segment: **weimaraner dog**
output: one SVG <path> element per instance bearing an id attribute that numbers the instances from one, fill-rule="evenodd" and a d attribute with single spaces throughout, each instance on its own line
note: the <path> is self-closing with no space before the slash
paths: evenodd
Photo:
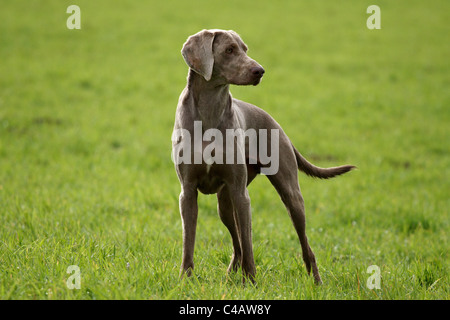
<path id="1" fill-rule="evenodd" d="M 277 191 L 288 211 L 300 241 L 304 260 L 308 273 L 312 271 L 316 283 L 320 284 L 321 280 L 313 251 L 308 243 L 305 231 L 305 214 L 304 203 L 298 181 L 297 168 L 310 176 L 327 179 L 347 172 L 356 167 L 349 165 L 327 168 L 320 168 L 310 163 L 298 152 L 280 126 L 268 113 L 253 105 L 233 98 L 229 91 L 229 85 L 258 85 L 265 71 L 261 65 L 247 55 L 247 47 L 236 32 L 213 29 L 201 31 L 189 37 L 184 44 L 181 53 L 189 68 L 187 85 L 181 94 L 177 107 L 172 144 L 173 148 L 172 153 L 176 170 L 181 186 L 179 201 L 183 230 L 183 251 L 181 273 L 190 276 L 194 265 L 193 260 L 198 208 L 197 200 L 198 190 L 205 194 L 217 194 L 219 216 L 231 234 L 234 250 L 228 272 L 238 270 L 240 266 L 243 271 L 243 280 L 248 279 L 254 282 L 256 273 L 252 245 L 251 212 L 250 199 L 247 187 L 256 176 L 267 168 L 267 163 L 263 164 L 258 157 L 250 154 L 252 146 L 248 138 L 244 144 L 233 145 L 232 150 L 224 143 L 217 141 L 213 156 L 224 155 L 245 147 L 245 161 L 240 161 L 235 157 L 225 163 L 199 157 L 209 146 L 204 138 L 199 147 L 194 136 L 212 129 L 228 137 L 227 132 L 231 129 L 254 130 L 257 140 L 266 129 L 266 136 L 279 138 L 275 144 L 256 144 L 256 148 L 265 149 L 272 154 L 278 153 L 277 171 L 265 174 Z"/>

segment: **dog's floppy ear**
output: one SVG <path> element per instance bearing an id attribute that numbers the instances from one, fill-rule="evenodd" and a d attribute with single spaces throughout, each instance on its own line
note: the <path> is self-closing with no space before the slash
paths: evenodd
<path id="1" fill-rule="evenodd" d="M 207 82 L 211 79 L 214 62 L 213 51 L 213 41 L 216 33 L 208 30 L 203 30 L 189 37 L 186 42 L 185 42 L 181 51 L 183 57 L 188 66 L 192 69 L 197 73 L 204 77 Z"/>

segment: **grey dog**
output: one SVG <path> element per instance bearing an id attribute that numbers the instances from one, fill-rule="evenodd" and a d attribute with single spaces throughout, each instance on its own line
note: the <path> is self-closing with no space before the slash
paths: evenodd
<path id="1" fill-rule="evenodd" d="M 180 130 L 185 133 L 173 138 L 173 153 L 175 158 L 181 156 L 179 146 L 183 143 L 194 143 L 194 123 L 201 120 L 202 130 L 215 129 L 225 134 L 228 129 L 255 129 L 258 135 L 261 129 L 268 130 L 277 129 L 279 134 L 277 144 L 278 150 L 271 150 L 271 144 L 266 145 L 269 152 L 278 151 L 280 156 L 278 169 L 276 174 L 266 175 L 277 191 L 288 211 L 300 241 L 303 257 L 308 273 L 312 271 L 316 283 L 322 283 L 314 254 L 308 242 L 305 230 L 305 214 L 304 203 L 298 181 L 298 169 L 310 176 L 326 179 L 346 173 L 356 167 L 349 165 L 327 168 L 320 168 L 310 163 L 298 152 L 280 126 L 268 113 L 253 105 L 233 98 L 229 91 L 229 85 L 258 85 L 265 71 L 261 65 L 247 55 L 247 47 L 236 32 L 214 29 L 201 31 L 189 37 L 182 48 L 182 55 L 189 68 L 187 85 L 180 96 L 176 112 L 174 131 Z M 249 143 L 245 141 L 245 163 L 211 163 L 204 161 L 193 163 L 184 162 L 175 164 L 176 170 L 181 186 L 179 202 L 183 228 L 183 250 L 181 274 L 190 276 L 194 267 L 193 257 L 198 211 L 197 196 L 199 191 L 205 194 L 217 194 L 219 216 L 231 234 L 234 250 L 228 272 L 238 270 L 240 266 L 243 271 L 243 281 L 248 278 L 254 283 L 256 270 L 253 256 L 250 199 L 247 187 L 265 166 L 257 159 L 251 159 L 249 152 Z M 198 149 L 182 149 L 190 152 L 182 157 L 195 158 Z M 230 151 L 223 147 L 220 152 L 225 153 Z"/>

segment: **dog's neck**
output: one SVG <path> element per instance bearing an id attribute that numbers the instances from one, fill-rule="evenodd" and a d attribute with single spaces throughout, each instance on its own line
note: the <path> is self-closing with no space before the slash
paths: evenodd
<path id="1" fill-rule="evenodd" d="M 213 79 L 207 81 L 200 75 L 191 69 L 190 68 L 187 81 L 187 88 L 194 101 L 194 104 L 198 112 L 204 130 L 217 127 L 223 117 L 224 113 L 231 108 L 232 99 L 229 90 L 229 84 L 221 84 Z"/>

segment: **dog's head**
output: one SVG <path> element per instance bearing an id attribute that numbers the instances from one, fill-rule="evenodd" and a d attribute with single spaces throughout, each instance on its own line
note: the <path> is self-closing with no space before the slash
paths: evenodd
<path id="1" fill-rule="evenodd" d="M 223 30 L 213 29 L 211 30 L 203 30 L 189 37 L 183 46 L 181 53 L 188 66 L 207 81 L 213 79 L 219 83 L 241 85 L 258 85 L 265 71 L 261 65 L 247 55 L 248 48 L 237 33 L 231 30 L 227 31 Z"/>

